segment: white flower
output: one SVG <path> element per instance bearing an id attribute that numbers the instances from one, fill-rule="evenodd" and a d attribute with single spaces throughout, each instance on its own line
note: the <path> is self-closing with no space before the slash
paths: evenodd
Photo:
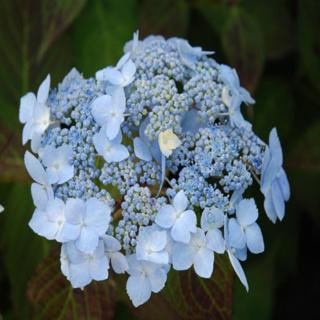
<path id="1" fill-rule="evenodd" d="M 75 199 L 69 198 L 66 203 L 66 208 L 65 210 L 66 222 L 74 227 L 69 233 L 70 240 L 75 240 L 75 244 L 78 249 L 85 253 L 92 253 L 96 248 L 99 241 L 99 237 L 104 235 L 108 229 L 111 218 L 111 208 L 100 200 L 93 198 L 89 198 L 86 202 L 80 198 Z"/>
<path id="2" fill-rule="evenodd" d="M 175 49 L 176 48 L 180 56 L 182 63 L 191 68 L 194 68 L 195 63 L 201 56 L 213 54 L 215 52 L 209 51 L 203 51 L 201 47 L 192 47 L 187 40 L 182 39 L 178 38 L 170 38 L 169 40 L 168 38 L 168 43 L 172 45 Z"/>
<path id="3" fill-rule="evenodd" d="M 96 79 L 100 81 L 107 81 L 113 85 L 123 87 L 129 86 L 128 85 L 133 82 L 136 70 L 136 66 L 130 58 L 130 53 L 126 53 L 119 61 L 115 67 L 108 67 L 98 71 L 96 74 Z"/>
<path id="4" fill-rule="evenodd" d="M 21 98 L 20 103 L 19 115 L 19 119 L 21 123 L 25 124 L 23 130 L 23 144 L 25 144 L 28 140 L 32 139 L 32 147 L 35 152 L 38 149 L 41 135 L 43 134 L 50 124 L 50 110 L 46 104 L 49 92 L 50 84 L 50 76 L 49 74 L 41 84 L 38 90 L 37 98 L 34 93 L 30 92 Z"/>
<path id="5" fill-rule="evenodd" d="M 110 162 L 119 162 L 129 157 L 129 153 L 127 149 L 124 145 L 121 144 L 122 136 L 120 132 L 119 133 L 113 140 L 108 139 L 108 138 L 104 129 L 102 128 L 99 132 L 93 136 L 93 142 L 98 154 L 104 157 L 105 161 Z"/>
<path id="6" fill-rule="evenodd" d="M 169 157 L 175 149 L 181 145 L 181 142 L 179 138 L 173 133 L 172 129 L 169 129 L 162 132 L 160 132 L 158 139 L 160 149 L 163 155 L 166 155 L 164 156 Z"/>
<path id="7" fill-rule="evenodd" d="M 104 241 L 105 253 L 108 259 L 111 263 L 113 269 L 117 274 L 123 273 L 128 270 L 129 266 L 126 257 L 120 252 L 121 248 L 121 245 L 119 241 L 115 238 L 109 235 L 104 235 L 103 234 L 102 239 Z"/>
<path id="8" fill-rule="evenodd" d="M 135 255 L 127 256 L 129 267 L 128 272 L 130 276 L 128 279 L 126 286 L 127 292 L 134 306 L 137 307 L 142 304 L 146 302 L 150 297 L 152 292 L 156 293 L 163 289 L 164 286 L 167 279 L 167 275 L 168 269 L 165 265 L 158 264 L 147 261 L 138 261 Z"/>
<path id="9" fill-rule="evenodd" d="M 207 231 L 206 237 L 210 247 L 217 253 L 224 253 L 225 249 L 224 239 L 222 233 L 220 229 L 224 224 L 224 215 L 223 211 L 217 208 L 213 207 L 203 211 L 201 218 L 201 227 L 203 231 Z"/>
<path id="10" fill-rule="evenodd" d="M 246 245 L 252 253 L 260 253 L 264 251 L 264 243 L 263 238 L 260 227 L 258 225 L 255 221 L 257 220 L 258 216 L 258 211 L 254 201 L 254 199 L 244 199 L 239 202 L 236 211 L 236 218 L 229 219 L 229 242 L 231 247 L 238 249 L 243 249 Z"/>
<path id="11" fill-rule="evenodd" d="M 251 124 L 244 119 L 241 113 L 240 106 L 243 101 L 247 104 L 254 104 L 255 100 L 251 97 L 249 92 L 247 90 L 240 86 L 240 82 L 236 70 L 222 64 L 220 67 L 220 77 L 225 85 L 222 91 L 221 98 L 223 102 L 229 109 L 230 122 L 232 126 L 251 128 Z"/>
<path id="12" fill-rule="evenodd" d="M 192 234 L 190 242 L 187 244 L 177 242 L 173 244 L 172 253 L 172 262 L 174 270 L 187 270 L 193 265 L 196 273 L 200 276 L 204 278 L 210 278 L 213 272 L 214 264 L 214 252 L 210 246 L 203 230 L 198 227 L 196 233 Z"/>
<path id="13" fill-rule="evenodd" d="M 59 242 L 66 242 L 71 240 L 70 236 L 74 227 L 65 222 L 65 205 L 63 201 L 57 198 L 55 199 L 50 199 L 47 204 L 45 210 L 38 208 L 37 207 L 29 223 L 30 228 L 36 233 L 50 240 L 55 240 Z"/>
<path id="14" fill-rule="evenodd" d="M 73 288 L 82 288 L 87 285 L 93 280 L 101 281 L 108 278 L 108 271 L 109 267 L 108 260 L 104 252 L 104 245 L 101 239 L 92 253 L 84 253 L 78 250 L 74 242 L 69 242 L 62 245 L 61 254 L 61 267 L 62 271 L 66 276 L 71 283 Z"/>
<path id="15" fill-rule="evenodd" d="M 103 95 L 99 97 L 94 100 L 91 107 L 93 116 L 96 122 L 102 127 L 106 128 L 106 132 L 107 136 L 110 140 L 114 139 L 119 133 L 121 124 L 124 120 L 124 113 L 126 106 L 126 101 L 124 92 L 123 88 L 119 87 L 120 88 L 115 89 L 112 96 L 108 95 Z"/>
<path id="16" fill-rule="evenodd" d="M 70 164 L 70 160 L 72 160 L 73 154 L 72 146 L 68 145 L 63 145 L 57 148 L 49 145 L 44 148 L 41 152 L 42 163 L 46 166 L 49 183 L 53 184 L 57 183 L 62 184 L 69 180 L 73 177 L 74 173 L 74 166 Z"/>
<path id="17" fill-rule="evenodd" d="M 248 283 L 246 277 L 246 276 L 241 265 L 239 261 L 235 255 L 235 249 L 230 246 L 229 241 L 230 236 L 229 235 L 228 223 L 228 219 L 225 215 L 224 228 L 225 244 L 229 259 L 234 270 L 241 282 L 243 284 L 247 291 L 248 291 Z"/>
<path id="18" fill-rule="evenodd" d="M 159 211 L 156 216 L 155 221 L 160 227 L 167 229 L 171 229 L 171 235 L 173 240 L 185 243 L 188 243 L 190 240 L 190 233 L 196 233 L 196 216 L 193 210 L 186 210 L 188 206 L 188 200 L 185 195 L 183 190 L 178 192 L 173 200 L 173 205 L 164 205 Z"/>
<path id="19" fill-rule="evenodd" d="M 4 210 L 4 208 L 1 204 L 0 206 L 0 212 L 1 214 Z"/>
<path id="20" fill-rule="evenodd" d="M 150 261 L 156 263 L 163 264 L 167 264 L 169 261 L 169 256 L 165 249 L 167 245 L 167 235 L 165 230 L 158 230 L 153 226 L 141 228 L 137 239 L 136 251 L 137 259 L 140 260 Z"/>
<path id="21" fill-rule="evenodd" d="M 28 151 L 26 151 L 24 158 L 25 165 L 28 172 L 32 179 L 37 182 L 31 185 L 31 191 L 34 203 L 36 207 L 44 211 L 46 207 L 47 203 L 49 199 L 53 199 L 54 195 L 53 194 L 53 190 L 49 182 L 48 174 L 47 173 L 38 159 Z"/>

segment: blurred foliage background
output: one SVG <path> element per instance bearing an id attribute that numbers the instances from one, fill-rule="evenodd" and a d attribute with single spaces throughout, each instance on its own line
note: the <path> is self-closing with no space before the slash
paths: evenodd
<path id="1" fill-rule="evenodd" d="M 300 313 L 306 319 L 320 319 L 318 300 L 320 296 L 320 207 L 319 203 L 320 147 L 320 0 L 71 0 L 0 0 L 0 203 L 6 207 L 0 219 L 0 318 L 11 319 L 232 319 L 238 320 L 257 319 L 295 319 Z M 257 102 L 253 109 L 244 110 L 254 124 L 254 129 L 266 142 L 270 128 L 277 126 L 284 149 L 285 163 L 292 189 L 292 197 L 287 208 L 284 222 L 274 225 L 262 215 L 261 222 L 265 237 L 266 253 L 256 257 L 250 257 L 245 267 L 250 286 L 248 295 L 237 279 L 233 284 L 230 269 L 218 260 L 214 276 L 218 282 L 203 284 L 187 272 L 179 278 L 175 275 L 171 276 L 170 290 L 165 291 L 166 301 L 154 297 L 143 307 L 133 311 L 117 287 L 123 279 L 110 280 L 108 285 L 94 284 L 84 291 L 72 291 L 60 274 L 57 250 L 32 232 L 27 225 L 33 211 L 30 193 L 30 181 L 22 164 L 21 127 L 18 121 L 19 98 L 28 91 L 35 90 L 49 71 L 55 86 L 73 66 L 86 76 L 93 76 L 97 69 L 116 62 L 122 53 L 122 47 L 138 28 L 142 37 L 151 34 L 185 37 L 193 44 L 215 51 L 215 59 L 219 62 L 228 63 L 237 69 L 243 86 L 250 90 Z M 262 200 L 260 196 L 260 207 L 262 212 Z"/>

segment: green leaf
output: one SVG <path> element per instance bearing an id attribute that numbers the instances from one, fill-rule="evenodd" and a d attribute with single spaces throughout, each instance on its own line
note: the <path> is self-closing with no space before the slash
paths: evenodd
<path id="1" fill-rule="evenodd" d="M 320 91 L 320 80 L 319 76 L 320 72 L 320 8 L 320 2 L 317 0 L 300 0 L 299 3 L 298 30 L 298 37 L 299 47 L 301 58 L 301 64 L 303 71 L 302 71 L 309 79 L 313 84 L 318 91 Z"/>
<path id="2" fill-rule="evenodd" d="M 263 68 L 265 56 L 263 38 L 259 26 L 251 15 L 238 6 L 231 7 L 228 20 L 221 35 L 223 49 L 227 57 L 230 64 L 235 67 L 240 77 L 241 84 L 251 91 L 255 88 L 257 82 L 261 74 Z"/>
<path id="3" fill-rule="evenodd" d="M 60 257 L 58 248 L 54 248 L 48 257 L 41 262 L 29 283 L 28 290 L 28 297 L 34 308 L 34 320 L 49 319 L 54 319 L 95 320 L 104 320 L 113 319 L 115 298 L 111 284 L 112 280 L 101 281 L 92 283 L 83 290 L 79 289 L 73 289 L 70 284 L 60 271 Z"/>
<path id="4" fill-rule="evenodd" d="M 287 1 L 281 0 L 269 0 L 267 6 L 265 0 L 257 0 L 253 1 L 249 0 L 244 0 L 243 5 L 255 18 L 261 30 L 264 40 L 266 56 L 270 59 L 282 58 L 287 54 L 292 52 L 295 46 L 294 29 L 294 24 Z"/>
<path id="5" fill-rule="evenodd" d="M 152 34 L 155 35 L 162 35 L 166 37 L 179 36 L 185 36 L 189 21 L 189 8 L 188 4 L 186 0 L 175 0 L 177 1 L 164 0 L 160 1 L 156 0 L 142 0 L 139 9 L 139 29 L 141 32 L 141 36 L 144 37 Z"/>
<path id="6" fill-rule="evenodd" d="M 28 306 L 26 303 L 25 295 L 27 282 L 38 262 L 47 254 L 48 242 L 35 235 L 29 227 L 28 224 L 34 210 L 30 195 L 30 186 L 16 184 L 14 185 L 5 185 L 4 187 L 7 191 L 6 201 L 0 199 L 5 208 L 5 211 L 1 218 L 3 225 L 0 232 L 3 245 L 3 256 L 10 283 L 10 294 L 15 313 L 17 319 L 27 319 Z M 4 196 L 4 191 L 0 193 Z"/>
<path id="7" fill-rule="evenodd" d="M 66 71 L 65 66 L 69 64 L 68 56 L 66 48 L 68 44 L 65 40 L 62 46 L 63 50 L 52 49 L 52 45 L 69 25 L 81 9 L 86 0 L 66 0 L 68 1 L 35 0 L 31 1 L 27 0 L 18 1 L 14 0 L 5 0 L 1 1 L 0 22 L 0 57 L 1 61 L 0 78 L 0 84 L 1 88 L 0 97 L 0 118 L 2 123 L 9 127 L 18 127 L 18 106 L 20 96 L 29 90 L 37 88 L 49 68 L 46 67 L 49 61 L 51 65 L 50 71 L 55 75 L 59 73 L 57 69 L 62 69 Z"/>
<path id="8" fill-rule="evenodd" d="M 132 38 L 133 32 L 137 30 L 137 7 L 136 0 L 126 0 L 122 1 L 114 0 L 91 0 L 76 20 L 72 27 L 72 36 L 74 48 L 74 52 L 76 67 L 80 70 L 87 76 L 93 76 L 97 70 L 111 64 L 115 64 L 121 57 L 124 44 Z"/>

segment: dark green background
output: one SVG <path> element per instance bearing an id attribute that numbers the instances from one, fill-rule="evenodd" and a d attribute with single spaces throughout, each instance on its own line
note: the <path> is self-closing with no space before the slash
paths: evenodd
<path id="1" fill-rule="evenodd" d="M 216 61 L 234 66 L 238 71 L 243 86 L 250 90 L 257 103 L 253 108 L 244 111 L 254 124 L 254 130 L 266 141 L 271 127 L 277 126 L 284 150 L 285 163 L 292 189 L 292 196 L 288 205 L 284 222 L 274 225 L 261 214 L 261 223 L 265 238 L 266 252 L 260 256 L 250 257 L 245 267 L 250 287 L 248 295 L 236 279 L 233 299 L 233 319 L 297 319 L 299 313 L 306 319 L 320 319 L 319 300 L 320 294 L 320 208 L 319 204 L 320 148 L 320 0 L 201 0 L 197 1 L 177 0 L 63 0 L 0 0 L 0 202 L 6 209 L 0 218 L 0 313 L 6 319 L 30 319 L 33 312 L 26 295 L 27 286 L 36 266 L 49 252 L 50 244 L 31 232 L 27 225 L 33 211 L 30 194 L 30 183 L 22 164 L 21 126 L 18 122 L 19 97 L 30 90 L 35 90 L 48 71 L 52 76 L 52 81 L 55 86 L 74 65 L 86 76 L 93 76 L 96 70 L 110 64 L 114 64 L 121 55 L 124 43 L 132 37 L 132 33 L 139 28 L 141 37 L 151 34 L 186 37 L 192 45 L 200 45 L 206 50 L 214 50 Z M 123 304 L 117 304 L 115 319 L 133 319 L 128 308 Z M 260 196 L 259 201 L 262 213 L 262 200 Z"/>

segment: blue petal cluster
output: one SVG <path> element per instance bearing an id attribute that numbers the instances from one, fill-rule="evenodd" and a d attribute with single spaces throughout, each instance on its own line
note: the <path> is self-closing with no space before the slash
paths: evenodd
<path id="1" fill-rule="evenodd" d="M 247 190 L 257 183 L 264 197 L 264 208 L 272 223 L 285 216 L 285 204 L 290 198 L 290 187 L 283 166 L 283 154 L 276 129 L 271 130 L 268 145 L 254 133 L 250 123 L 241 112 L 241 103 L 252 104 L 256 103 L 247 90 L 240 86 L 240 80 L 235 70 L 226 65 L 220 64 L 209 56 L 214 53 L 190 45 L 185 39 L 150 36 L 142 41 L 135 32 L 133 39 L 125 45 L 123 55 L 116 64 L 97 71 L 95 77 L 86 79 L 74 68 L 56 88 L 50 90 L 50 75 L 43 81 L 36 95 L 30 92 L 21 98 L 19 118 L 23 126 L 23 145 L 30 141 L 32 153 L 25 153 L 25 166 L 33 181 L 31 189 L 35 210 L 29 224 L 33 231 L 46 238 L 61 243 L 61 269 L 74 288 L 83 288 L 93 280 L 100 281 L 108 278 L 110 266 L 117 273 L 128 273 L 127 292 L 134 306 L 139 306 L 164 287 L 171 268 L 181 271 L 193 267 L 198 277 L 209 278 L 213 275 L 215 254 L 227 253 L 231 264 L 243 285 L 248 289 L 248 284 L 241 263 L 247 259 L 248 253 L 257 254 L 264 251 L 263 233 L 258 224 L 259 211 L 254 198 L 248 196 Z"/>

